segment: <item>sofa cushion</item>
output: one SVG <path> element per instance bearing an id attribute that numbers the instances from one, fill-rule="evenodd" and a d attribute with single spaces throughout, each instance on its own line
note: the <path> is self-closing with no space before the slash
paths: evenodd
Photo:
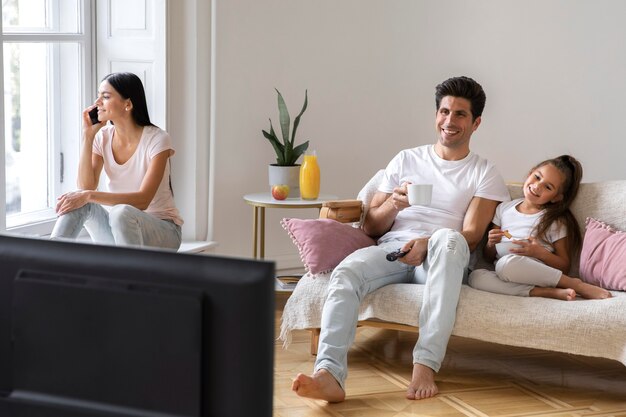
<path id="1" fill-rule="evenodd" d="M 298 250 L 305 268 L 313 274 L 324 273 L 332 270 L 348 255 L 358 249 L 369 246 L 374 245 L 375 241 L 358 228 L 329 219 L 307 219 L 285 218 L 280 223 L 292 239 Z"/>
<path id="2" fill-rule="evenodd" d="M 618 230 L 602 222 L 590 217 L 586 219 L 586 227 L 580 259 L 580 270 L 581 278 L 589 283 L 613 290 L 626 290 L 626 232 Z"/>

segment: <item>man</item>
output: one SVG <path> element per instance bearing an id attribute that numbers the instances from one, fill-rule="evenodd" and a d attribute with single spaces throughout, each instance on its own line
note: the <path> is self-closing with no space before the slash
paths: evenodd
<path id="1" fill-rule="evenodd" d="M 470 255 L 482 238 L 499 202 L 509 200 L 508 190 L 494 165 L 470 151 L 470 137 L 479 126 L 486 98 L 481 86 L 469 77 L 454 77 L 436 86 L 436 130 L 438 139 L 435 144 L 404 150 L 394 157 L 385 170 L 384 177 L 370 205 L 364 224 L 364 230 L 372 236 L 381 236 L 378 245 L 356 251 L 337 266 L 330 278 L 329 292 L 323 309 L 319 347 L 313 375 L 297 374 L 291 388 L 300 396 L 339 402 L 345 399 L 345 380 L 347 376 L 347 352 L 354 339 L 360 301 L 366 294 L 391 283 L 412 282 L 424 285 L 423 301 L 419 314 L 419 337 L 413 352 L 413 372 L 406 396 L 410 399 L 421 399 L 436 396 L 438 389 L 433 377 L 441 365 L 454 324 L 461 285 L 467 277 Z M 410 206 L 407 197 L 407 183 L 433 183 L 432 200 L 430 206 Z M 386 254 L 399 249 L 407 254 L 395 261 L 387 261 Z"/>

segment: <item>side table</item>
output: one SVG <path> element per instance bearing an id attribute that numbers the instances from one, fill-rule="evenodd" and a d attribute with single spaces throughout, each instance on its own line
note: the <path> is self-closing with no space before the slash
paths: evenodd
<path id="1" fill-rule="evenodd" d="M 284 200 L 277 200 L 272 197 L 270 192 L 247 194 L 243 196 L 244 200 L 249 204 L 253 206 L 253 258 L 264 259 L 265 251 L 265 208 L 272 208 L 295 209 L 310 208 L 321 208 L 324 201 L 337 200 L 338 196 L 327 194 L 320 194 L 316 200 L 303 200 L 299 198 L 288 198 Z"/>

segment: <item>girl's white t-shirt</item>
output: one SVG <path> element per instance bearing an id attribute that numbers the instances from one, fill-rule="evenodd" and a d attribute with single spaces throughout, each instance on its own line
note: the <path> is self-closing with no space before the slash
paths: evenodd
<path id="1" fill-rule="evenodd" d="M 448 228 L 461 231 L 465 215 L 471 201 L 475 196 L 496 201 L 509 201 L 510 197 L 507 187 L 494 164 L 470 152 L 464 159 L 456 161 L 447 161 L 437 155 L 432 144 L 404 150 L 392 159 L 385 170 L 383 179 L 378 189 L 382 193 L 392 193 L 394 188 L 406 182 L 418 184 L 433 184 L 432 200 L 429 206 L 411 206 L 399 212 L 390 230 L 379 239 L 379 243 L 395 240 L 406 241 L 422 236 L 431 236 L 437 229 Z"/>
<path id="2" fill-rule="evenodd" d="M 107 123 L 96 135 L 93 145 L 93 152 L 104 159 L 104 170 L 107 178 L 106 185 L 109 192 L 120 193 L 135 192 L 139 190 L 153 158 L 161 152 L 169 150 L 169 157 L 175 154 L 169 134 L 156 126 L 145 126 L 137 148 L 131 158 L 123 164 L 118 164 L 113 156 L 111 144 L 115 130 L 113 125 Z M 163 177 L 155 195 L 145 212 L 149 213 L 160 219 L 171 220 L 178 225 L 182 225 L 183 221 L 175 204 L 172 192 L 170 188 L 170 164 L 167 163 Z"/>
<path id="3" fill-rule="evenodd" d="M 504 230 L 507 230 L 513 236 L 512 240 L 503 235 L 502 242 L 513 240 L 526 239 L 531 236 L 533 230 L 540 220 L 544 213 L 543 210 L 537 213 L 531 214 L 527 214 L 519 212 L 516 207 L 524 201 L 523 197 L 509 202 L 501 203 L 497 208 L 492 223 Z M 567 236 L 567 231 L 565 226 L 560 223 L 554 222 L 550 227 L 546 233 L 547 242 L 541 242 L 545 247 L 552 252 L 554 251 L 553 243 Z"/>

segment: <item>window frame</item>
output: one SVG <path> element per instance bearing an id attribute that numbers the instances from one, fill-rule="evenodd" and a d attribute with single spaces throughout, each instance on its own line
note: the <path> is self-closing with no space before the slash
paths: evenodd
<path id="1" fill-rule="evenodd" d="M 76 33 L 51 33 L 20 31 L 5 33 L 2 27 L 2 11 L 0 6 L 0 91 L 4 91 L 4 64 L 3 59 L 4 43 L 25 43 L 44 42 L 50 44 L 60 44 L 66 42 L 79 44 L 80 102 L 85 107 L 93 101 L 95 72 L 95 7 L 94 0 L 78 0 L 78 25 Z M 59 97 L 47 95 L 52 98 L 50 111 L 56 114 L 48 120 L 52 121 L 48 127 L 50 133 L 48 145 L 52 150 L 49 154 L 48 163 L 52 166 L 49 170 L 48 184 L 53 199 L 62 192 L 76 188 L 76 174 L 72 172 L 72 158 L 67 158 L 68 154 L 74 155 L 77 163 L 81 138 L 70 135 L 61 135 L 60 117 L 57 117 L 61 105 Z M 25 214 L 15 215 L 16 225 L 7 227 L 6 202 L 5 140 L 4 133 L 5 122 L 4 105 L 0 111 L 0 196 L 0 232 L 4 232 L 27 235 L 44 236 L 50 234 L 56 220 L 56 216 L 53 208 Z M 53 60 L 55 67 L 50 72 L 52 88 L 59 88 L 59 62 Z M 53 18 L 58 20 L 59 16 L 53 13 Z M 65 155 L 62 162 L 61 154 Z M 78 127 L 75 132 L 81 132 Z"/>

